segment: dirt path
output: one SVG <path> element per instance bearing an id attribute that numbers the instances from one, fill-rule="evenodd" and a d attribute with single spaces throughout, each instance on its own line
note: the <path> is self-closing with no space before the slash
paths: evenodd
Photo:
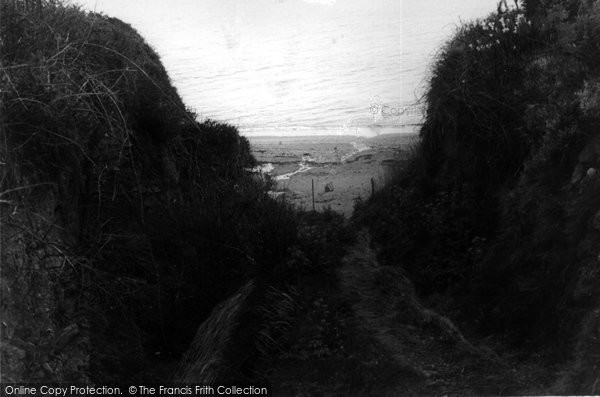
<path id="1" fill-rule="evenodd" d="M 405 381 L 392 385 L 386 394 L 393 395 L 397 392 L 410 390 L 415 395 L 490 395 L 526 394 L 528 390 L 541 390 L 540 379 L 545 370 L 510 356 L 499 357 L 492 349 L 469 342 L 450 320 L 424 307 L 418 302 L 412 284 L 398 269 L 381 266 L 370 244 L 368 232 L 361 231 L 354 246 L 349 248 L 339 272 L 341 292 L 353 301 L 352 307 L 358 322 L 396 363 L 405 370 L 399 377 L 409 373 L 415 375 L 407 377 Z"/>
<path id="2" fill-rule="evenodd" d="M 353 244 L 349 246 L 334 277 L 337 281 L 335 286 L 318 286 L 319 279 L 303 282 L 305 289 L 300 294 L 302 302 L 289 343 L 278 355 L 271 357 L 264 371 L 265 378 L 272 384 L 277 396 L 432 396 L 477 395 L 523 395 L 544 394 L 545 386 L 552 381 L 547 375 L 552 372 L 540 365 L 540 359 L 502 348 L 502 344 L 491 339 L 473 340 L 465 337 L 449 319 L 423 306 L 417 298 L 412 284 L 398 267 L 381 266 L 378 261 L 367 231 L 361 231 Z"/>

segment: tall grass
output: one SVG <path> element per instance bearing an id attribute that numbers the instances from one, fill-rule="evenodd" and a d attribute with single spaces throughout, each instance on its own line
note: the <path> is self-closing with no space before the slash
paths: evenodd
<path id="1" fill-rule="evenodd" d="M 600 237 L 591 220 L 597 212 L 598 182 L 596 171 L 600 164 L 597 133 L 600 122 L 597 92 L 600 57 L 600 8 L 594 1 L 526 2 L 525 9 L 493 14 L 482 20 L 463 25 L 443 48 L 433 63 L 427 100 L 427 117 L 421 132 L 421 142 L 408 166 L 385 191 L 379 193 L 358 212 L 357 218 L 368 224 L 381 249 L 382 261 L 407 268 L 421 294 L 431 295 L 440 294 L 451 297 L 461 317 L 479 323 L 481 331 L 504 333 L 511 336 L 513 342 L 544 347 L 545 351 L 568 356 L 582 316 L 597 304 L 599 283 L 595 271 Z"/>
<path id="2" fill-rule="evenodd" d="M 286 280 L 285 264 L 293 246 L 298 246 L 299 217 L 287 204 L 268 198 L 269 182 L 251 175 L 245 170 L 255 164 L 247 142 L 233 126 L 208 120 L 201 122 L 181 102 L 160 61 L 159 57 L 129 25 L 110 17 L 84 11 L 56 0 L 1 0 L 0 7 L 2 110 L 2 169 L 0 191 L 2 211 L 2 285 L 9 332 L 5 344 L 11 364 L 1 370 L 13 380 L 84 380 L 88 377 L 101 382 L 139 380 L 166 375 L 168 364 L 185 351 L 197 327 L 216 304 L 250 280 Z M 70 343 L 71 355 L 35 356 L 73 326 L 79 330 L 77 340 Z M 27 355 L 19 341 L 32 348 L 35 354 Z M 20 299 L 16 291 L 30 291 Z"/>

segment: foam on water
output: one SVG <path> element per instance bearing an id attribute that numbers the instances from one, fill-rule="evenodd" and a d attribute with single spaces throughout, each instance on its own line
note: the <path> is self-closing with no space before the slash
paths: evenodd
<path id="1" fill-rule="evenodd" d="M 255 173 L 270 174 L 274 169 L 274 167 L 272 163 L 265 163 L 255 166 L 254 168 L 250 169 L 250 171 Z"/>
<path id="2" fill-rule="evenodd" d="M 289 179 L 294 175 L 305 172 L 313 168 L 307 164 L 316 161 L 311 157 L 307 155 L 302 157 L 302 161 L 298 164 L 299 168 L 295 171 L 277 176 L 274 179 L 277 181 L 285 180 Z"/>
<path id="3" fill-rule="evenodd" d="M 370 138 L 382 135 L 403 134 L 413 134 L 418 132 L 421 126 L 420 122 L 401 126 L 389 126 L 385 127 L 379 126 L 371 126 L 367 125 L 358 127 L 352 129 L 336 128 L 330 128 L 292 127 L 270 128 L 272 127 L 240 128 L 241 134 L 250 138 L 263 137 L 291 137 L 296 136 L 300 137 L 321 136 L 349 136 Z"/>
<path id="4" fill-rule="evenodd" d="M 343 156 L 342 156 L 340 161 L 343 163 L 345 162 L 352 157 L 359 153 L 363 151 L 370 150 L 371 148 L 365 144 L 352 141 L 351 144 L 354 149 L 353 151 Z"/>

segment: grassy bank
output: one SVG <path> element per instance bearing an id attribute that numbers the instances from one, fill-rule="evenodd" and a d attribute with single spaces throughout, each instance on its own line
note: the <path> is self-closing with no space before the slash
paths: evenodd
<path id="1" fill-rule="evenodd" d="M 395 181 L 358 210 L 355 219 L 369 226 L 377 244 L 381 246 L 380 258 L 384 263 L 403 267 L 415 282 L 420 294 L 445 309 L 483 335 L 507 335 L 513 344 L 541 351 L 551 361 L 572 362 L 559 387 L 561 392 L 591 392 L 595 379 L 590 357 L 600 348 L 589 335 L 599 322 L 594 310 L 598 307 L 600 280 L 598 276 L 600 237 L 597 196 L 600 192 L 598 130 L 600 115 L 598 92 L 600 56 L 600 6 L 589 1 L 553 1 L 543 5 L 527 1 L 523 9 L 491 14 L 488 18 L 462 25 L 437 56 L 431 70 L 430 87 L 426 96 L 427 114 L 421 133 L 421 140 L 409 165 L 398 174 Z"/>
<path id="2" fill-rule="evenodd" d="M 247 322 L 244 359 L 239 359 L 240 371 L 251 377 L 252 360 L 256 357 L 255 335 L 279 321 L 263 309 L 275 301 L 270 287 L 283 289 L 301 276 L 321 268 L 317 264 L 334 260 L 330 242 L 337 234 L 324 228 L 309 229 L 320 222 L 341 222 L 336 215 L 302 215 L 283 202 L 268 198 L 269 181 L 245 171 L 254 165 L 248 143 L 233 126 L 208 120 L 198 123 L 195 114 L 184 106 L 154 50 L 127 23 L 52 0 L 1 0 L 0 14 L 2 111 L 0 157 L 0 190 L 2 261 L 2 378 L 8 381 L 122 381 L 168 379 L 201 323 L 216 304 L 253 279 L 256 315 Z"/>

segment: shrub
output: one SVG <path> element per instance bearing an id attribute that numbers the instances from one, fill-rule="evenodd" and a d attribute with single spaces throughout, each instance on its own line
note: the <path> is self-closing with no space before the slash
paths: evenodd
<path id="1" fill-rule="evenodd" d="M 596 302 L 593 292 L 600 283 L 590 275 L 590 268 L 597 265 L 598 233 L 589 222 L 599 209 L 592 199 L 597 196 L 596 168 L 600 166 L 597 132 L 600 120 L 597 103 L 597 81 L 600 52 L 597 46 L 600 9 L 596 3 L 575 0 L 551 2 L 542 7 L 536 2 L 527 2 L 524 14 L 519 11 L 491 15 L 484 20 L 465 24 L 441 51 L 432 69 L 425 122 L 421 130 L 421 141 L 408 167 L 399 174 L 391 185 L 363 205 L 356 217 L 370 226 L 384 263 L 403 266 L 414 279 L 420 293 L 450 292 L 463 316 L 478 320 L 485 332 L 504 332 L 520 343 L 536 340 L 541 344 L 551 343 L 553 352 L 566 352 L 581 318 Z"/>
<path id="2" fill-rule="evenodd" d="M 169 363 L 185 350 L 199 323 L 216 304 L 251 278 L 273 280 L 277 267 L 288 259 L 288 249 L 297 243 L 297 216 L 287 204 L 270 199 L 267 193 L 268 182 L 253 177 L 246 169 L 255 165 L 247 142 L 233 126 L 208 120 L 198 123 L 194 114 L 185 109 L 156 54 L 130 26 L 118 20 L 52 1 L 4 1 L 0 2 L 2 57 L 2 174 L 1 187 L 3 236 L 2 249 L 3 281 L 11 290 L 9 313 L 26 313 L 10 337 L 10 346 L 21 339 L 42 349 L 54 339 L 32 331 L 38 327 L 56 332 L 73 323 L 82 331 L 83 338 L 71 357 L 93 357 L 79 367 L 60 370 L 69 359 L 31 360 L 39 376 L 30 377 L 23 369 L 3 367 L 16 380 L 66 380 L 86 377 L 91 364 L 91 378 L 97 382 L 142 380 L 166 375 Z M 44 300 L 21 301 L 13 294 L 25 286 Z M 40 309 L 50 313 L 42 320 L 36 318 Z M 41 269 L 39 282 L 28 282 Z M 44 371 L 46 364 L 61 371 Z M 167 361 L 156 360 L 156 351 Z M 54 294 L 61 299 L 45 299 Z"/>

